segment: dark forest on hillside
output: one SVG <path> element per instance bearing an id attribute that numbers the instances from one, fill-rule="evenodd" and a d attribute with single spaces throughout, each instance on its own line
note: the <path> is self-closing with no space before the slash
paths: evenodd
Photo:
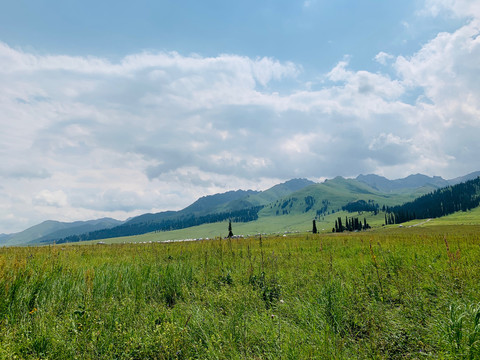
<path id="1" fill-rule="evenodd" d="M 400 206 L 389 207 L 385 216 L 385 224 L 397 224 L 416 219 L 420 219 L 435 218 L 451 214 L 458 211 L 465 211 L 470 210 L 480 205 L 480 176 L 479 178 L 452 186 L 445 187 L 420 197 L 411 202 L 406 203 Z"/>

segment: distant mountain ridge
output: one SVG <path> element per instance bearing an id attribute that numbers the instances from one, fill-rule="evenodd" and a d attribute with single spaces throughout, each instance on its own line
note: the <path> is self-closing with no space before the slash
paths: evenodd
<path id="1" fill-rule="evenodd" d="M 402 179 L 390 180 L 382 176 L 371 174 L 358 176 L 354 179 L 339 177 L 320 183 L 305 179 L 292 179 L 263 191 L 245 190 L 236 190 L 202 197 L 180 211 L 166 211 L 152 214 L 148 213 L 122 221 L 107 218 L 82 222 L 64 223 L 56 221 L 47 221 L 15 234 L 0 234 L 0 246 L 7 245 L 47 244 L 56 241 L 74 241 L 94 239 L 99 236 L 112 237 L 123 236 L 159 230 L 163 231 L 199 225 L 203 223 L 216 222 L 231 218 L 241 222 L 254 220 L 260 217 L 278 216 L 294 214 L 311 213 L 313 217 L 340 211 L 348 204 L 362 201 L 374 206 L 396 206 L 443 187 L 464 182 L 480 176 L 480 170 L 451 180 L 446 180 L 438 176 L 431 177 L 420 174 L 411 175 Z"/>
<path id="2" fill-rule="evenodd" d="M 449 180 L 450 185 L 454 185 L 465 182 L 467 181 L 477 179 L 475 178 L 480 177 L 480 171 L 475 171 L 477 172 L 473 172 L 464 176 L 459 177 Z"/>
<path id="3" fill-rule="evenodd" d="M 0 245 L 6 245 L 10 246 L 15 245 L 25 245 L 31 243 L 37 243 L 46 242 L 49 240 L 53 240 L 67 236 L 93 231 L 100 229 L 111 228 L 119 225 L 124 222 L 110 218 L 99 219 L 86 221 L 66 222 L 62 222 L 50 220 L 45 221 L 37 225 L 31 227 L 21 232 L 0 237 Z"/>
<path id="4" fill-rule="evenodd" d="M 357 176 L 356 180 L 363 182 L 377 190 L 387 192 L 396 191 L 402 189 L 411 189 L 429 186 L 436 188 L 440 188 L 460 183 L 477 178 L 480 174 L 480 170 L 466 175 L 449 180 L 446 180 L 439 176 L 430 177 L 426 175 L 420 174 L 410 175 L 404 178 L 392 180 L 386 178 L 375 174 L 361 175 Z"/>

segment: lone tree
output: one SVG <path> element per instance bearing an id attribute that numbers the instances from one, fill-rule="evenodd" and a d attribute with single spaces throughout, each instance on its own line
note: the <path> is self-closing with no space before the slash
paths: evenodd
<path id="1" fill-rule="evenodd" d="M 228 232 L 228 236 L 229 238 L 233 237 L 233 234 L 232 229 L 231 220 L 229 220 Z"/>
<path id="2" fill-rule="evenodd" d="M 314 218 L 313 223 L 312 233 L 314 234 L 317 234 L 316 220 Z"/>

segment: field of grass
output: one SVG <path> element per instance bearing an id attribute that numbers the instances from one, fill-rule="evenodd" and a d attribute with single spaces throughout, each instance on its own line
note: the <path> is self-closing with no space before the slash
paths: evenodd
<path id="1" fill-rule="evenodd" d="M 429 358 L 452 359 L 480 359 L 480 226 L 446 226 L 387 228 L 358 233 L 256 237 L 239 240 L 219 240 L 173 243 L 51 246 L 50 247 L 0 248 L 0 359 L 192 359 L 418 359 Z"/>
<path id="2" fill-rule="evenodd" d="M 457 212 L 453 214 L 436 219 L 434 219 L 428 223 L 429 226 L 434 225 L 453 225 L 457 224 L 470 225 L 480 225 L 480 207 L 467 211 L 463 212 Z"/>

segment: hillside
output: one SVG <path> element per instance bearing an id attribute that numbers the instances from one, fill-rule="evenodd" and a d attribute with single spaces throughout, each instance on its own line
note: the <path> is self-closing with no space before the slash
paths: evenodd
<path id="1" fill-rule="evenodd" d="M 431 188 L 421 188 L 408 192 L 404 191 L 386 193 L 376 190 L 364 183 L 353 179 L 346 179 L 338 177 L 320 184 L 314 184 L 304 188 L 272 203 L 260 212 L 260 216 L 273 216 L 293 214 L 298 214 L 310 212 L 315 215 L 323 215 L 335 212 L 341 211 L 343 206 L 358 200 L 372 201 L 380 207 L 384 205 L 389 206 L 397 205 L 407 201 L 412 200 L 419 195 L 429 192 Z"/>
<path id="2" fill-rule="evenodd" d="M 1 240 L 0 244 L 4 246 L 21 245 L 25 245 L 31 243 L 49 242 L 59 238 L 107 228 L 111 228 L 122 224 L 122 222 L 111 218 L 105 218 L 96 220 L 71 222 L 69 223 L 49 220 L 29 228 L 19 233 L 5 236 Z"/>
<path id="3" fill-rule="evenodd" d="M 277 200 L 289 195 L 306 187 L 310 185 L 315 184 L 314 182 L 306 179 L 293 179 L 288 181 L 274 186 L 264 191 L 249 195 L 245 198 L 233 201 L 228 204 L 224 209 L 233 210 L 237 210 L 245 208 L 260 206 L 269 204 Z"/>
<path id="4" fill-rule="evenodd" d="M 203 215 L 210 213 L 219 212 L 225 211 L 225 205 L 248 197 L 259 193 L 258 191 L 248 190 L 238 190 L 236 191 L 230 191 L 225 193 L 206 196 L 200 198 L 192 204 L 179 212 L 182 215 L 188 215 L 192 214 Z"/>
<path id="5" fill-rule="evenodd" d="M 451 186 L 445 187 L 424 195 L 402 205 L 388 209 L 390 215 L 385 217 L 387 222 L 396 224 L 416 219 L 422 219 L 442 217 L 460 211 L 464 212 L 475 208 L 480 205 L 480 176 L 475 179 Z"/>
<path id="6" fill-rule="evenodd" d="M 219 213 L 234 212 L 267 204 L 311 184 L 315 183 L 306 179 L 293 179 L 288 181 L 274 186 L 264 191 L 240 190 L 205 196 L 200 198 L 190 205 L 179 211 L 170 211 L 153 214 L 144 214 L 131 219 L 125 223 L 126 226 L 141 223 L 152 223 L 183 218 L 194 216 L 200 217 L 205 215 Z"/>

